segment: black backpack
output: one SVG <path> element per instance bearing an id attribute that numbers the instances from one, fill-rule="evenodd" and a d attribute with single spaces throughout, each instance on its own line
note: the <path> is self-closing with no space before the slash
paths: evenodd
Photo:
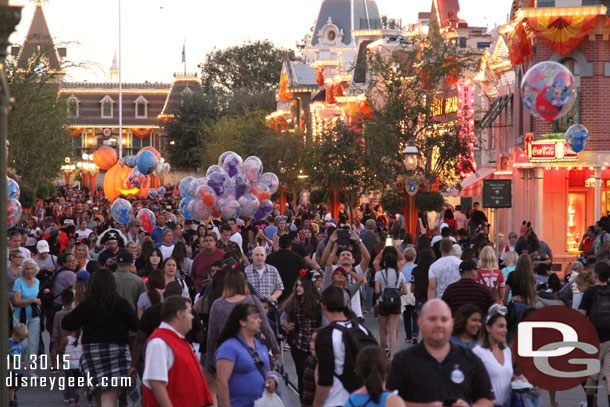
<path id="1" fill-rule="evenodd" d="M 596 294 L 588 316 L 590 320 L 597 329 L 606 329 L 610 328 L 610 287 L 603 287 L 603 286 L 596 289 Z"/>
<path id="2" fill-rule="evenodd" d="M 364 385 L 361 379 L 356 372 L 356 359 L 360 350 L 368 346 L 379 346 L 377 341 L 370 331 L 362 325 L 354 321 L 350 321 L 349 327 L 344 326 L 336 322 L 331 323 L 332 328 L 340 330 L 343 334 L 343 342 L 345 349 L 345 355 L 342 375 L 337 375 L 333 373 L 341 382 L 346 390 L 351 393 Z M 364 328 L 365 332 L 361 329 Z"/>
<path id="3" fill-rule="evenodd" d="M 396 287 L 389 287 L 387 277 L 388 270 L 385 268 L 385 277 L 382 269 L 381 274 L 384 281 L 386 286 L 383 291 L 381 298 L 381 303 L 384 308 L 391 309 L 399 309 L 401 305 L 401 293 L 398 287 L 399 277 L 398 270 L 396 270 Z"/>

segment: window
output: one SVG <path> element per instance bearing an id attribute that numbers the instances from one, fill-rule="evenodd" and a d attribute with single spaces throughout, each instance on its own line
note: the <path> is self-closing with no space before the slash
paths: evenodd
<path id="1" fill-rule="evenodd" d="M 489 42 L 477 42 L 477 49 L 486 49 L 490 47 L 491 43 Z"/>
<path id="2" fill-rule="evenodd" d="M 537 0 L 537 7 L 555 7 L 555 0 Z"/>
<path id="3" fill-rule="evenodd" d="M 147 116 L 147 110 L 148 100 L 141 95 L 133 102 L 135 105 L 135 117 L 138 118 L 146 118 Z"/>
<path id="4" fill-rule="evenodd" d="M 112 98 L 109 98 L 111 97 L 107 95 L 99 102 L 101 105 L 101 117 L 104 118 L 112 118 L 113 116 L 113 106 L 114 102 Z"/>
<path id="5" fill-rule="evenodd" d="M 459 40 L 459 47 L 462 48 L 466 48 L 467 46 L 467 38 L 465 37 L 460 37 Z"/>
<path id="6" fill-rule="evenodd" d="M 552 129 L 553 133 L 561 133 L 566 131 L 572 125 L 580 122 L 580 107 L 581 103 L 580 80 L 580 66 L 576 60 L 572 58 L 567 58 L 560 62 L 570 70 L 574 77 L 574 87 L 576 90 L 576 98 L 572 109 L 566 114 L 560 118 L 552 122 Z"/>
<path id="7" fill-rule="evenodd" d="M 78 117 L 79 115 L 79 102 L 77 98 L 73 96 L 72 96 L 68 99 L 67 104 L 67 108 L 68 116 L 74 118 Z"/>

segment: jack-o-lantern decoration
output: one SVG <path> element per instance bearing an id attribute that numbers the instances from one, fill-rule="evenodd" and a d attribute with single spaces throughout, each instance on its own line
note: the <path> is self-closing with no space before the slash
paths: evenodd
<path id="1" fill-rule="evenodd" d="M 102 146 L 96 150 L 93 154 L 93 160 L 96 165 L 102 170 L 107 170 L 117 163 L 118 157 L 117 153 L 115 149 L 109 146 Z"/>
<path id="2" fill-rule="evenodd" d="M 150 181 L 149 177 L 145 177 L 143 182 L 139 188 L 129 187 L 126 182 L 127 179 L 132 171 L 132 169 L 126 166 L 121 163 L 117 163 L 108 170 L 104 179 L 104 192 L 107 199 L 111 202 L 121 195 L 126 196 L 135 196 L 145 198 L 147 197 L 150 186 Z"/>

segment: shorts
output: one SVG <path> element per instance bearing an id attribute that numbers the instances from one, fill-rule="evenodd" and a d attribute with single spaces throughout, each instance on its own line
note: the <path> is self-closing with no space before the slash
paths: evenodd
<path id="1" fill-rule="evenodd" d="M 377 311 L 378 315 L 384 316 L 395 315 L 400 315 L 401 313 L 401 309 L 400 305 L 389 307 L 384 306 L 382 303 L 379 303 L 377 307 Z"/>
<path id="2" fill-rule="evenodd" d="M 597 382 L 600 376 L 605 377 L 610 377 L 610 341 L 600 342 L 600 350 L 599 355 L 600 365 L 600 372 L 589 377 L 594 381 Z"/>

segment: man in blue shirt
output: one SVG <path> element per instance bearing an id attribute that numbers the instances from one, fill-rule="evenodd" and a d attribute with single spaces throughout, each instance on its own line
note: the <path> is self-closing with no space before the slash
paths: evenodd
<path id="1" fill-rule="evenodd" d="M 167 228 L 166 224 L 166 220 L 165 213 L 160 213 L 157 218 L 157 224 L 154 228 L 151 233 L 151 237 L 152 237 L 155 243 L 155 247 L 161 247 L 163 240 L 163 231 Z"/>

